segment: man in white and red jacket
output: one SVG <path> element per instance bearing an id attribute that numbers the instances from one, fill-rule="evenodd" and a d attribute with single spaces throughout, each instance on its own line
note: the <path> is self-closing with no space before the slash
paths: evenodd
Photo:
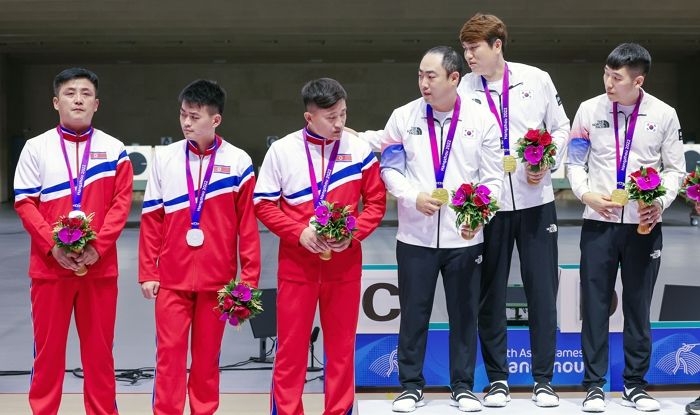
<path id="1" fill-rule="evenodd" d="M 218 361 L 225 322 L 219 320 L 212 311 L 217 305 L 217 291 L 236 277 L 239 254 L 241 267 L 240 279 L 254 287 L 258 285 L 260 270 L 260 247 L 258 230 L 252 200 L 255 178 L 251 159 L 246 153 L 214 134 L 221 122 L 225 98 L 225 91 L 213 81 L 196 80 L 180 93 L 180 123 L 185 138 L 157 152 L 153 159 L 144 199 L 139 248 L 139 279 L 144 297 L 155 300 L 157 355 L 153 408 L 155 414 L 183 414 L 187 393 L 191 413 L 196 415 L 215 414 L 219 404 L 219 376 Z M 189 379 L 187 379 L 187 355 L 191 333 L 191 363 Z"/>
<path id="2" fill-rule="evenodd" d="M 317 303 L 320 307 L 321 324 L 324 332 L 325 370 L 325 415 L 351 413 L 354 399 L 354 344 L 359 308 L 362 253 L 360 244 L 379 224 L 385 212 L 385 188 L 379 176 L 379 165 L 369 146 L 357 138 L 343 132 L 346 119 L 346 92 L 337 81 L 325 78 L 308 82 L 302 90 L 307 126 L 273 143 L 262 164 L 254 195 L 256 215 L 271 231 L 280 237 L 277 308 L 278 341 L 271 397 L 271 414 L 304 414 L 301 398 L 305 381 L 310 336 Z M 357 218 L 357 229 L 352 238 L 341 241 L 329 241 L 318 235 L 310 222 L 316 207 L 324 200 L 337 206 L 348 206 Z M 319 253 L 332 250 L 332 258 L 327 261 L 320 259 Z M 363 208 L 361 213 L 358 206 L 361 200 Z"/>
<path id="3" fill-rule="evenodd" d="M 116 242 L 126 222 L 131 203 L 133 172 L 123 144 L 115 138 L 92 127 L 92 118 L 98 107 L 98 77 L 91 71 L 79 68 L 70 68 L 59 73 L 54 80 L 54 107 L 58 112 L 61 125 L 27 141 L 20 156 L 14 179 L 15 208 L 31 238 L 31 250 L 29 270 L 35 349 L 35 358 L 29 394 L 30 406 L 34 414 L 57 414 L 60 405 L 65 367 L 65 355 L 68 330 L 73 310 L 81 345 L 81 358 L 84 370 L 85 410 L 87 414 L 116 414 L 114 362 L 112 352 L 116 312 L 118 272 Z M 91 224 L 97 235 L 97 239 L 88 242 L 82 254 L 69 253 L 56 245 L 52 237 L 54 223 L 63 215 L 81 213 L 94 214 Z M 74 273 L 85 265 L 88 273 L 80 277 Z"/>

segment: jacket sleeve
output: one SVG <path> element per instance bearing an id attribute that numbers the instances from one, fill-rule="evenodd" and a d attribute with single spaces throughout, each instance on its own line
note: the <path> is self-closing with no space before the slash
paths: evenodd
<path id="1" fill-rule="evenodd" d="M 378 152 L 382 150 L 382 145 L 389 139 L 385 135 L 385 130 L 368 130 L 363 132 L 359 132 L 358 135 L 360 139 L 370 145 L 371 149 Z"/>
<path id="2" fill-rule="evenodd" d="M 15 198 L 14 207 L 24 226 L 31 238 L 32 242 L 36 244 L 48 255 L 55 244 L 53 240 L 53 226 L 46 221 L 39 210 L 40 198 L 42 187 L 41 176 L 39 166 L 39 153 L 29 141 L 25 144 L 18 161 L 14 179 L 14 194 Z"/>
<path id="3" fill-rule="evenodd" d="M 394 111 L 389 119 L 385 128 L 382 145 L 381 162 L 381 176 L 385 184 L 388 191 L 397 198 L 398 202 L 405 206 L 410 207 L 415 209 L 417 197 L 419 192 L 405 176 L 406 168 L 406 157 L 401 130 L 398 126 L 399 123 L 397 111 Z"/>
<path id="4" fill-rule="evenodd" d="M 666 194 L 660 198 L 663 210 L 667 209 L 675 199 L 679 190 L 686 173 L 686 164 L 681 133 L 681 129 L 679 120 L 675 110 L 671 110 L 667 123 L 665 127 L 664 136 L 661 146 L 661 160 L 663 168 L 660 174 L 666 189 Z"/>
<path id="5" fill-rule="evenodd" d="M 238 248 L 241 266 L 240 273 L 241 280 L 255 287 L 259 284 L 261 266 L 260 251 L 260 239 L 258 229 L 258 223 L 255 215 L 253 201 L 253 193 L 255 186 L 255 179 L 252 162 L 248 157 L 250 165 L 242 175 L 240 188 L 236 195 L 236 209 L 238 220 Z"/>
<path id="6" fill-rule="evenodd" d="M 259 220 L 273 233 L 285 242 L 294 244 L 299 242 L 299 239 L 304 229 L 309 226 L 308 223 L 300 223 L 286 215 L 281 209 L 279 205 L 279 201 L 281 194 L 282 182 L 281 178 L 280 165 L 276 152 L 276 146 L 273 144 L 265 157 L 259 172 L 259 176 L 255 186 L 255 191 L 253 196 L 255 207 L 255 213 Z"/>
<path id="7" fill-rule="evenodd" d="M 363 209 L 358 218 L 357 224 L 358 229 L 354 236 L 355 239 L 362 241 L 376 229 L 384 216 L 386 208 L 386 190 L 384 184 L 380 178 L 379 169 L 379 165 L 374 154 L 370 152 L 364 161 L 367 163 L 362 173 L 362 186 L 361 190 Z"/>
<path id="8" fill-rule="evenodd" d="M 126 151 L 122 145 L 119 157 L 117 161 L 114 193 L 110 205 L 107 210 L 103 224 L 97 234 L 97 238 L 91 243 L 102 257 L 109 249 L 116 249 L 116 242 L 122 231 L 126 223 L 131 206 L 133 186 L 133 170 Z"/>
<path id="9" fill-rule="evenodd" d="M 148 281 L 160 281 L 160 277 L 158 269 L 158 260 L 162 247 L 165 232 L 164 223 L 164 218 L 165 214 L 161 186 L 160 171 L 158 153 L 156 150 L 153 155 L 149 170 L 149 175 L 144 197 L 141 220 L 139 240 L 139 263 L 138 282 L 141 283 Z"/>
<path id="10" fill-rule="evenodd" d="M 588 169 L 587 167 L 591 144 L 589 137 L 589 132 L 586 126 L 584 108 L 580 106 L 575 117 L 570 134 L 570 139 L 567 148 L 567 160 L 566 162 L 567 174 L 572 190 L 576 197 L 580 200 L 585 193 L 590 192 L 588 180 Z"/>
<path id="11" fill-rule="evenodd" d="M 567 143 L 569 138 L 570 130 L 570 122 L 561 103 L 561 99 L 558 94 L 556 89 L 548 73 L 543 72 L 543 83 L 546 100 L 546 109 L 544 122 L 552 137 L 553 141 L 557 148 L 557 153 L 555 157 L 555 164 L 552 168 L 552 171 L 556 171 L 560 166 L 565 156 Z"/>

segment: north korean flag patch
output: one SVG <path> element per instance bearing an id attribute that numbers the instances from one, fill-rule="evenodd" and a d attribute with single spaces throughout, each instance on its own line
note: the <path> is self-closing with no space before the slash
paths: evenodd
<path id="1" fill-rule="evenodd" d="M 337 156 L 336 161 L 339 162 L 352 162 L 352 154 L 345 154 L 339 153 Z"/>
<path id="2" fill-rule="evenodd" d="M 106 160 L 107 158 L 107 153 L 105 152 L 92 152 L 91 150 L 90 155 L 90 159 Z"/>
<path id="3" fill-rule="evenodd" d="M 230 174 L 231 170 L 231 167 L 226 165 L 214 165 L 213 169 L 213 173 Z"/>

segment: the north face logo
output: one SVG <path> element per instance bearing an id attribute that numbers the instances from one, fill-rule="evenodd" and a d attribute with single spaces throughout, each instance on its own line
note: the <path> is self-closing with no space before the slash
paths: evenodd
<path id="1" fill-rule="evenodd" d="M 650 255 L 651 258 L 653 259 L 657 259 L 661 257 L 661 250 L 654 250 Z"/>
<path id="2" fill-rule="evenodd" d="M 475 263 L 477 264 L 481 264 L 483 260 L 483 256 L 481 255 L 480 255 L 475 259 Z"/>
<path id="3" fill-rule="evenodd" d="M 558 228 L 556 224 L 550 224 L 549 227 L 546 228 L 546 231 L 550 233 L 556 233 L 558 230 Z"/>
<path id="4" fill-rule="evenodd" d="M 411 135 L 422 135 L 422 131 L 421 128 L 417 127 L 411 127 L 407 132 Z"/>
<path id="5" fill-rule="evenodd" d="M 608 128 L 610 127 L 610 123 L 606 120 L 597 120 L 593 125 L 593 127 L 601 129 L 602 128 Z"/>

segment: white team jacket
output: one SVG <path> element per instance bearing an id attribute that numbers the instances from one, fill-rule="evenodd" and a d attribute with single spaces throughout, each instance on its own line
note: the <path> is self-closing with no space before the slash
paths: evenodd
<path id="1" fill-rule="evenodd" d="M 517 158 L 517 141 L 530 129 L 546 128 L 552 136 L 553 142 L 557 147 L 555 171 L 559 166 L 562 160 L 569 134 L 569 120 L 566 115 L 556 90 L 548 73 L 535 67 L 518 63 L 508 62 L 510 92 L 509 97 L 510 123 L 510 154 Z M 547 174 L 539 184 L 535 185 L 528 184 L 524 165 L 518 160 L 517 170 L 511 174 L 505 174 L 501 208 L 504 211 L 525 209 L 545 204 L 553 201 L 554 197 L 551 174 Z M 495 119 L 489 108 L 480 76 L 470 72 L 463 77 L 458 88 L 460 95 L 479 104 L 488 111 L 491 118 Z M 491 89 L 491 95 L 500 113 L 502 113 L 502 95 Z"/>
<path id="2" fill-rule="evenodd" d="M 580 105 L 571 130 L 567 162 L 567 174 L 574 193 L 580 200 L 586 192 L 594 192 L 609 196 L 616 187 L 616 144 L 613 127 L 612 103 L 604 93 L 586 101 Z M 643 166 L 653 168 L 660 172 L 663 185 L 667 190 L 666 195 L 660 198 L 663 210 L 667 208 L 675 199 L 685 172 L 685 162 L 680 124 L 675 110 L 650 94 L 645 92 L 642 100 L 632 143 L 626 175 L 627 182 L 631 173 Z M 584 219 L 623 223 L 639 223 L 636 201 L 629 201 L 613 220 L 607 220 L 586 205 L 583 215 Z M 622 150 L 632 107 L 619 106 L 618 113 L 620 155 Z"/>
<path id="3" fill-rule="evenodd" d="M 398 240 L 408 244 L 436 248 L 456 248 L 476 245 L 483 242 L 483 231 L 470 241 L 464 240 L 455 224 L 456 214 L 446 204 L 434 216 L 426 216 L 416 209 L 416 200 L 419 192 L 431 193 L 436 186 L 426 114 L 426 103 L 422 97 L 393 111 L 383 132 L 368 132 L 360 135 L 375 146 L 382 145 L 382 177 L 388 189 L 398 200 Z M 492 114 L 462 96 L 460 116 L 444 178 L 444 188 L 454 192 L 462 183 L 478 182 L 489 187 L 500 204 L 503 173 L 499 141 L 500 131 Z M 436 134 L 441 154 L 451 121 L 451 114 L 441 123 L 435 119 Z"/>

